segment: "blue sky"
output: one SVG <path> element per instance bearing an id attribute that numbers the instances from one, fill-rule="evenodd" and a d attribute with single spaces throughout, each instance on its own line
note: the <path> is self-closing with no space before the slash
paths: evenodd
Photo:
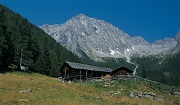
<path id="1" fill-rule="evenodd" d="M 142 36 L 146 40 L 150 42 L 159 39 L 163 39 L 166 37 L 174 37 L 177 32 L 180 28 L 180 0 L 0 0 L 0 3 L 6 6 L 12 10 L 18 13 L 29 20 L 32 23 L 38 26 L 45 24 L 61 24 L 63 23 L 72 17 L 78 14 L 82 13 L 86 15 L 97 19 L 104 20 L 112 24 L 132 36 Z"/>

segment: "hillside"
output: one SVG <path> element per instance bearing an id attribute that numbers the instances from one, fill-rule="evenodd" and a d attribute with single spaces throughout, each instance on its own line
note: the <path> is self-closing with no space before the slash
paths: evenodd
<path id="1" fill-rule="evenodd" d="M 180 98 L 163 93 L 155 91 L 141 84 L 134 80 L 126 80 L 112 81 L 110 82 L 114 84 L 114 86 L 106 87 L 105 88 L 104 83 L 109 82 L 111 81 L 105 81 L 82 83 L 76 82 L 78 83 L 64 83 L 59 81 L 55 78 L 50 77 L 35 73 L 12 72 L 11 73 L 1 74 L 0 75 L 0 105 L 15 105 L 19 104 L 40 105 L 171 105 L 175 102 L 180 104 Z M 134 91 L 152 92 L 159 96 L 163 96 L 163 101 L 153 100 L 146 98 L 133 98 L 128 95 L 133 91 Z M 28 89 L 32 91 L 27 92 L 24 90 L 28 90 Z"/>
<path id="2" fill-rule="evenodd" d="M 47 75 L 52 76 L 58 76 L 59 74 L 59 70 L 62 65 L 65 61 L 69 61 L 80 62 L 80 61 L 77 56 L 76 56 L 58 43 L 51 37 L 44 32 L 43 30 L 32 24 L 25 18 L 21 17 L 19 14 L 15 13 L 4 6 L 0 4 L 0 72 L 7 72 L 5 71 L 9 69 L 1 69 L 3 68 L 14 67 L 12 68 L 20 69 L 25 68 L 23 69 L 28 69 L 28 71 L 33 71 Z"/>
<path id="3" fill-rule="evenodd" d="M 142 76 L 142 72 L 143 68 L 144 68 L 146 72 L 146 76 L 150 79 L 156 81 L 158 81 L 164 84 L 172 85 L 176 86 L 180 86 L 180 83 L 176 81 L 180 81 L 180 60 L 180 53 L 173 55 L 166 55 L 163 57 L 154 57 L 152 56 L 140 58 L 135 58 L 132 60 L 138 64 L 137 75 Z"/>
<path id="4" fill-rule="evenodd" d="M 137 36 L 138 37 L 132 37 L 128 34 L 119 29 L 111 24 L 103 20 L 98 20 L 94 18 L 91 18 L 83 14 L 80 14 L 73 17 L 62 24 L 49 25 L 47 24 L 40 27 L 41 28 L 63 46 L 75 54 L 80 57 L 83 62 L 84 63 L 92 65 L 103 66 L 115 69 L 119 67 L 124 66 L 135 71 L 134 74 L 136 73 L 137 75 L 142 76 L 142 68 L 145 68 L 147 77 L 153 80 L 158 81 L 165 84 L 180 86 L 180 83 L 177 83 L 177 81 L 180 81 L 180 63 L 179 58 L 180 52 L 179 54 L 180 36 L 180 31 L 176 34 L 174 38 L 166 38 L 163 40 L 157 40 L 153 43 L 150 43 L 141 37 Z"/>

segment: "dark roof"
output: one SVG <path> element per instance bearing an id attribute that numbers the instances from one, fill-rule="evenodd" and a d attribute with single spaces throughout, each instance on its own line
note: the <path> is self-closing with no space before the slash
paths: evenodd
<path id="1" fill-rule="evenodd" d="M 115 70 L 111 72 L 113 73 L 120 70 L 124 70 L 128 72 L 133 73 L 134 71 L 129 69 L 125 67 L 120 67 Z"/>
<path id="2" fill-rule="evenodd" d="M 75 69 L 80 69 L 93 71 L 97 71 L 108 72 L 112 72 L 113 70 L 109 68 L 100 67 L 88 65 L 87 64 L 83 64 L 71 62 L 64 62 L 66 63 L 71 67 Z"/>

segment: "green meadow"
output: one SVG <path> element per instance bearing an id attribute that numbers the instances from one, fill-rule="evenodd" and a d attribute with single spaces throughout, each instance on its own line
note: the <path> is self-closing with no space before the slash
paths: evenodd
<path id="1" fill-rule="evenodd" d="M 176 103 L 180 103 L 180 97 L 176 96 L 173 96 L 167 93 L 161 92 L 156 91 L 134 80 L 114 80 L 86 82 L 72 82 L 74 83 L 62 82 L 58 80 L 58 79 L 35 73 L 13 72 L 8 73 L 0 74 L 0 104 L 3 105 L 173 105 L 176 101 Z M 136 91 L 151 92 L 155 93 L 157 95 L 162 95 L 164 100 L 163 101 L 153 100 L 145 98 L 133 98 L 128 95 L 133 91 Z M 107 83 L 113 84 L 110 86 L 103 86 Z M 30 88 L 31 92 L 19 92 L 28 90 Z"/>

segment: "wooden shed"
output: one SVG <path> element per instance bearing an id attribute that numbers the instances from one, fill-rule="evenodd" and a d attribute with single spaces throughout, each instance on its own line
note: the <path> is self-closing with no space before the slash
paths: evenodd
<path id="1" fill-rule="evenodd" d="M 74 80 L 78 80 L 82 81 L 83 80 L 87 80 L 93 78 L 100 78 L 107 75 L 108 74 L 110 75 L 112 71 L 112 69 L 101 67 L 93 66 L 85 64 L 70 62 L 64 62 L 64 63 L 60 71 L 61 75 L 63 80 L 69 80 L 73 81 Z"/>
<path id="2" fill-rule="evenodd" d="M 118 68 L 110 73 L 112 74 L 110 75 L 115 76 L 128 75 L 133 75 L 133 73 L 134 71 L 129 69 L 125 67 L 122 67 Z"/>

